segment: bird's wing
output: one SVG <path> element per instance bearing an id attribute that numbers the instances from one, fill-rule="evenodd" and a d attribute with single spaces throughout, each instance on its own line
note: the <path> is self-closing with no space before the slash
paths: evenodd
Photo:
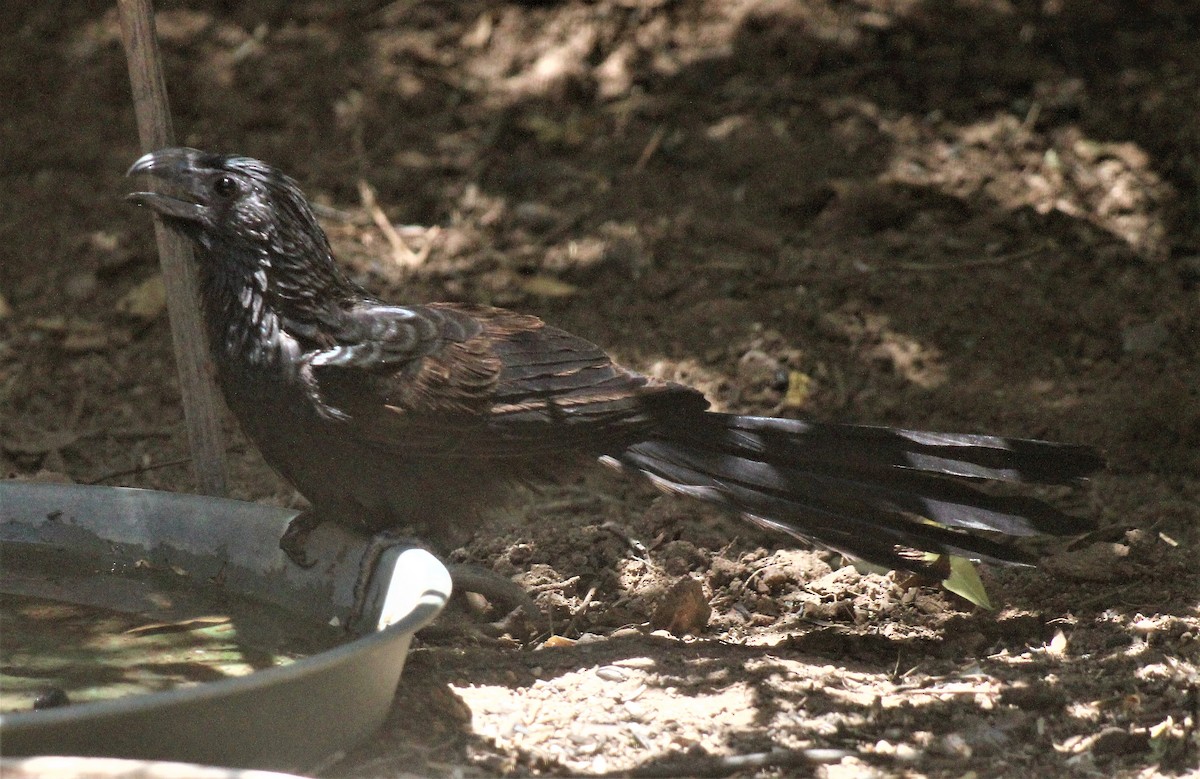
<path id="1" fill-rule="evenodd" d="M 606 451 L 615 443 L 634 441 L 662 415 L 705 409 L 708 403 L 696 390 L 655 380 L 620 367 L 594 344 L 545 324 L 535 317 L 493 308 L 445 304 L 406 307 L 364 305 L 350 312 L 333 337 L 335 342 L 307 357 L 321 401 L 346 417 L 346 423 L 362 441 L 420 456 L 456 456 L 468 448 L 472 457 L 524 456 L 552 449 Z"/>
<path id="2" fill-rule="evenodd" d="M 364 301 L 314 323 L 309 338 L 320 345 L 305 355 L 305 361 L 314 368 L 338 368 L 369 371 L 392 370 L 408 366 L 448 342 L 461 342 L 479 333 L 478 324 L 468 317 L 447 316 L 426 306 L 398 306 Z"/>

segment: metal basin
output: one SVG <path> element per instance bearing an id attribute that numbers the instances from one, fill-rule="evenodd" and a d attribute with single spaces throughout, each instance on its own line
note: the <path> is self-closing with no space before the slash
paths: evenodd
<path id="1" fill-rule="evenodd" d="M 443 565 L 425 550 L 396 545 L 383 552 L 351 630 L 361 637 L 291 664 L 181 688 L 53 708 L 0 715 L 0 743 L 5 757 L 33 755 L 88 755 L 177 761 L 245 768 L 304 771 L 367 737 L 381 724 L 390 708 L 413 634 L 436 616 L 450 595 L 450 577 Z M 24 548 L 111 560 L 116 567 L 133 564 L 169 567 L 198 587 L 218 581 L 230 592 L 277 606 L 308 620 L 346 625 L 355 609 L 354 592 L 367 542 L 333 526 L 322 526 L 313 533 L 307 551 L 318 563 L 306 570 L 291 563 L 278 548 L 278 538 L 296 512 L 244 502 L 136 489 L 0 482 L 0 592 L 27 594 L 39 584 L 12 574 L 2 559 Z M 51 575 L 60 591 L 75 592 L 80 603 L 105 597 L 103 577 L 72 589 L 71 582 Z"/>

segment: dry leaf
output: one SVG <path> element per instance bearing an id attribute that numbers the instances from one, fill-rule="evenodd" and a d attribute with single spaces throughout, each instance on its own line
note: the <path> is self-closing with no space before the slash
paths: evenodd
<path id="1" fill-rule="evenodd" d="M 557 298 L 568 297 L 577 293 L 578 289 L 576 286 L 547 275 L 539 274 L 522 280 L 521 287 L 527 293 L 538 297 L 551 298 Z"/>
<path id="2" fill-rule="evenodd" d="M 63 333 L 67 331 L 68 325 L 66 318 L 62 315 L 56 315 L 47 317 L 40 317 L 33 320 L 32 324 L 33 328 L 42 331 L 52 333 Z"/>
<path id="3" fill-rule="evenodd" d="M 798 371 L 790 371 L 788 375 L 787 391 L 784 400 L 784 405 L 793 408 L 799 408 L 806 405 L 811 394 L 812 388 L 812 380 L 810 376 Z"/>
<path id="4" fill-rule="evenodd" d="M 575 645 L 576 641 L 563 636 L 553 635 L 546 639 L 546 641 L 541 645 L 545 648 L 553 648 L 570 647 Z"/>
<path id="5" fill-rule="evenodd" d="M 151 321 L 155 319 L 162 313 L 166 306 L 166 294 L 161 276 L 156 274 L 134 287 L 117 301 L 115 308 L 121 314 L 145 321 Z"/>
<path id="6" fill-rule="evenodd" d="M 115 252 L 118 248 L 120 243 L 119 236 L 112 232 L 100 231 L 92 232 L 88 237 L 88 243 L 95 249 L 100 252 L 109 253 Z"/>
<path id="7" fill-rule="evenodd" d="M 1047 653 L 1056 657 L 1061 657 L 1065 655 L 1068 647 L 1068 640 L 1063 631 L 1059 629 L 1046 647 Z"/>
<path id="8" fill-rule="evenodd" d="M 100 323 L 76 321 L 70 323 L 65 336 L 61 344 L 63 350 L 76 353 L 105 350 L 112 345 L 109 334 Z"/>

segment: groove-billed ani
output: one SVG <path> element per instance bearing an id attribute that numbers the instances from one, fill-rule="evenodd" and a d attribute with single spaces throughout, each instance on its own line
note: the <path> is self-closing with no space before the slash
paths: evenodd
<path id="1" fill-rule="evenodd" d="M 327 518 L 367 533 L 405 526 L 442 548 L 471 528 L 478 506 L 505 485 L 595 458 L 645 476 L 661 488 L 724 506 L 761 526 L 884 566 L 927 572 L 918 550 L 1017 563 L 1030 562 L 1025 554 L 986 530 L 1009 536 L 1077 534 L 1092 525 L 1027 496 L 987 494 L 969 486 L 974 481 L 1072 483 L 1102 466 L 1093 448 L 1042 441 L 822 423 L 715 413 L 698 391 L 622 369 L 595 345 L 530 316 L 482 306 L 441 303 L 405 306 L 383 303 L 349 280 L 336 265 L 327 239 L 295 181 L 256 159 L 173 148 L 145 155 L 129 171 L 162 179 L 169 194 L 141 192 L 130 195 L 196 244 L 205 320 L 221 386 L 228 404 L 265 459 L 314 504 L 307 523 Z M 288 543 L 289 554 L 302 558 L 297 543 Z"/>

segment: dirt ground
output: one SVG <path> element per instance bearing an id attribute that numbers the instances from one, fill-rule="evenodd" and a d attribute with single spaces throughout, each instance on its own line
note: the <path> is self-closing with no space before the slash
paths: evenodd
<path id="1" fill-rule="evenodd" d="M 291 173 L 321 205 L 337 253 L 364 284 L 399 301 L 464 300 L 518 307 L 588 337 L 634 367 L 702 387 L 721 409 L 1087 442 L 1105 449 L 1111 467 L 1083 489 L 1049 496 L 1099 519 L 1098 532 L 1058 548 L 1039 570 L 983 570 L 995 610 L 845 566 L 830 554 L 790 548 L 736 522 L 599 473 L 522 495 L 457 554 L 521 581 L 552 616 L 557 639 L 432 633 L 417 641 L 389 724 L 369 743 L 319 769 L 326 777 L 473 776 L 540 774 L 907 776 L 1148 776 L 1181 774 L 1200 766 L 1200 364 L 1197 333 L 1200 271 L 1200 11 L 1194 3 L 1061 0 L 702 0 L 257 2 L 160 3 L 159 25 L 179 139 L 190 145 L 263 157 Z M 0 39 L 0 468 L 7 475 L 187 491 L 193 488 L 148 216 L 123 205 L 124 170 L 139 153 L 115 14 L 108 3 L 5 3 Z M 228 423 L 234 496 L 288 504 L 298 500 Z M 650 619 L 683 579 L 696 581 L 713 615 L 695 637 L 655 631 Z"/>

